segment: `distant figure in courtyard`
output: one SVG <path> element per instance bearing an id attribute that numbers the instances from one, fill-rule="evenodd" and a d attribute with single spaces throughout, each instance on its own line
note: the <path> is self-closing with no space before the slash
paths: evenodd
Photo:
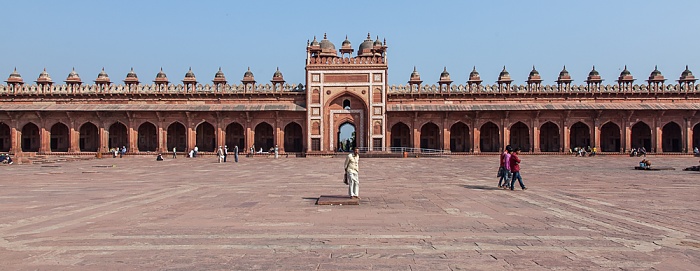
<path id="1" fill-rule="evenodd" d="M 123 158 L 123 155 L 125 155 L 127 151 L 126 147 L 124 146 L 122 146 L 120 153 L 120 158 Z"/>
<path id="2" fill-rule="evenodd" d="M 194 150 L 190 150 L 189 155 L 188 153 L 188 158 L 193 158 L 194 156 Z"/>
<path id="3" fill-rule="evenodd" d="M 176 147 L 173 147 L 172 152 L 172 158 L 174 159 L 178 158 L 177 157 Z"/>
<path id="4" fill-rule="evenodd" d="M 275 145 L 274 150 L 274 158 L 277 159 L 279 154 L 279 150 L 278 145 Z"/>
<path id="5" fill-rule="evenodd" d="M 345 172 L 349 185 L 349 197 L 359 199 L 359 149 L 354 148 L 353 153 L 349 154 L 346 158 L 344 165 Z"/>
<path id="6" fill-rule="evenodd" d="M 700 156 L 700 149 L 699 151 L 698 147 L 694 147 L 693 152 L 695 157 L 696 156 Z"/>
<path id="7" fill-rule="evenodd" d="M 197 157 L 198 151 L 198 147 L 196 146 L 195 145 L 194 150 L 193 157 Z"/>
<path id="8" fill-rule="evenodd" d="M 234 159 L 235 163 L 238 163 L 238 159 L 239 151 L 237 144 L 235 147 L 234 145 Z"/>
<path id="9" fill-rule="evenodd" d="M 506 189 L 509 186 L 511 174 L 510 171 L 510 161 L 512 149 L 511 145 L 507 145 L 504 150 L 500 157 L 500 164 L 498 173 L 496 177 L 500 177 L 497 187 Z"/>
<path id="10" fill-rule="evenodd" d="M 223 159 L 223 151 L 221 146 L 219 146 L 216 153 L 218 159 L 218 163 L 222 163 Z"/>
<path id="11" fill-rule="evenodd" d="M 228 150 L 228 149 L 227 145 L 224 145 L 223 152 L 223 162 L 227 162 Z"/>
<path id="12" fill-rule="evenodd" d="M 523 190 L 527 190 L 522 180 L 522 178 L 520 172 L 520 165 L 521 161 L 519 157 L 518 156 L 520 153 L 521 149 L 518 147 L 516 147 L 511 155 L 510 160 L 510 165 L 512 176 L 510 187 L 511 190 L 515 190 L 514 189 L 515 180 L 517 179 L 522 189 Z"/>
<path id="13" fill-rule="evenodd" d="M 159 153 L 157 156 L 156 161 L 163 161 L 164 159 L 163 160 L 162 154 Z"/>

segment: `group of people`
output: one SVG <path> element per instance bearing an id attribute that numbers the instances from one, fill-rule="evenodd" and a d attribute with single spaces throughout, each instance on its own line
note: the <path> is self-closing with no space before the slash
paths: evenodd
<path id="1" fill-rule="evenodd" d="M 590 146 L 585 147 L 587 148 L 579 147 L 574 147 L 572 151 L 576 157 L 585 157 L 587 154 L 590 158 L 590 156 L 595 156 L 597 151 L 596 148 L 596 147 L 591 148 Z"/>
<path id="2" fill-rule="evenodd" d="M 229 149 L 227 145 L 219 146 L 216 152 L 218 161 L 219 163 L 223 162 L 227 162 L 229 154 Z M 190 158 L 195 158 L 198 156 L 199 150 L 196 145 L 193 149 L 188 152 L 187 157 Z M 231 151 L 233 152 L 234 160 L 237 164 L 238 160 L 239 150 L 237 144 Z M 172 153 L 172 159 L 177 159 L 177 148 L 173 146 Z M 162 154 L 159 153 L 156 158 L 157 161 L 164 161 Z"/>
<path id="3" fill-rule="evenodd" d="M 0 154 L 0 163 L 5 164 L 13 164 L 13 160 L 9 154 Z"/>
<path id="4" fill-rule="evenodd" d="M 647 151 L 643 146 L 639 148 L 632 148 L 630 152 L 630 157 L 637 157 L 642 156 L 646 157 Z"/>
<path id="5" fill-rule="evenodd" d="M 127 148 L 124 146 L 120 147 L 122 148 L 117 147 L 113 148 L 110 148 L 109 152 L 112 153 L 113 157 L 114 158 L 116 158 L 118 156 L 121 158 L 123 158 L 123 155 L 125 155 L 127 151 Z"/>
<path id="6" fill-rule="evenodd" d="M 527 188 L 524 184 L 520 172 L 520 166 L 521 160 L 519 156 L 521 149 L 517 147 L 513 149 L 511 145 L 506 145 L 504 152 L 500 156 L 500 166 L 498 172 L 497 177 L 500 177 L 498 185 L 499 188 L 506 189 L 514 190 L 515 179 L 517 179 L 522 190 L 527 190 Z"/>

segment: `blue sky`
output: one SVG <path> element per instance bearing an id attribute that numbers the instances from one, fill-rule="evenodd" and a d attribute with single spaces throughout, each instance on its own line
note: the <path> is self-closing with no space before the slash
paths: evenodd
<path id="1" fill-rule="evenodd" d="M 63 81 L 73 66 L 84 81 L 92 82 L 103 66 L 112 80 L 121 82 L 130 68 L 134 68 L 142 82 L 151 82 L 162 66 L 171 81 L 181 81 L 190 66 L 200 82 L 210 83 L 218 67 L 222 67 L 229 81 L 239 83 L 248 66 L 253 71 L 258 82 L 268 82 L 278 66 L 289 83 L 304 83 L 305 43 L 316 36 L 320 39 L 325 32 L 338 49 L 346 34 L 356 49 L 368 34 L 388 40 L 389 84 L 405 84 L 415 65 L 426 84 L 436 82 L 443 67 L 447 67 L 454 82 L 463 84 L 474 65 L 485 82 L 492 85 L 504 64 L 517 84 L 523 83 L 534 64 L 547 84 L 552 84 L 564 64 L 577 84 L 581 84 L 594 64 L 607 83 L 613 83 L 625 64 L 640 84 L 657 65 L 667 79 L 676 80 L 687 64 L 693 72 L 700 73 L 699 33 L 700 19 L 700 1 L 442 1 L 110 1 L 5 1 L 0 21 L 3 37 L 0 43 L 0 75 L 4 81 L 15 66 L 26 81 L 34 81 L 45 66 L 55 81 Z"/>

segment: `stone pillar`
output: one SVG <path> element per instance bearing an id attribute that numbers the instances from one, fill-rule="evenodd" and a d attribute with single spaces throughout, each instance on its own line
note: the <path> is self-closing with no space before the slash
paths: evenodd
<path id="1" fill-rule="evenodd" d="M 44 121 L 41 121 L 42 125 L 42 126 L 39 131 L 39 148 L 38 152 L 41 154 L 49 153 L 51 152 L 50 145 L 50 131 L 46 130 L 45 126 L 43 125 Z"/>
<path id="2" fill-rule="evenodd" d="M 69 152 L 78 152 L 80 151 L 79 140 L 80 136 L 79 132 L 76 128 L 73 120 L 69 123 L 71 124 L 69 128 Z"/>
<path id="3" fill-rule="evenodd" d="M 474 124 L 472 128 L 472 132 L 473 131 L 470 136 L 471 137 L 472 145 L 472 149 L 474 153 L 479 153 L 480 151 L 480 129 L 475 125 L 476 123 L 475 121 Z"/>
<path id="4" fill-rule="evenodd" d="M 624 143 L 620 145 L 624 146 L 622 150 L 619 151 L 623 153 L 631 149 L 631 129 L 630 125 L 629 120 L 623 120 L 623 131 L 621 131 L 622 139 Z"/>
<path id="5" fill-rule="evenodd" d="M 250 127 L 250 121 L 248 121 L 245 128 L 245 140 L 247 144 L 245 151 L 248 152 L 250 148 L 254 143 L 254 136 L 253 132 Z"/>
<path id="6" fill-rule="evenodd" d="M 165 153 L 169 150 L 166 150 L 167 146 L 167 131 L 163 129 L 163 121 L 158 120 L 157 125 L 157 133 L 158 151 L 161 153 Z M 187 151 L 185 150 L 176 150 L 179 151 Z"/>
<path id="7" fill-rule="evenodd" d="M 442 130 L 442 139 L 443 143 L 442 146 L 443 150 L 447 151 L 451 151 L 451 144 L 450 140 L 451 132 L 448 128 L 448 118 L 449 116 L 447 111 L 445 114 L 445 118 L 443 119 Z"/>
<path id="8" fill-rule="evenodd" d="M 129 120 L 129 125 L 127 133 L 128 143 L 128 152 L 138 152 L 138 130 L 133 127 L 134 126 L 134 122 L 133 120 Z"/>
<path id="9" fill-rule="evenodd" d="M 12 121 L 13 125 L 13 127 L 11 127 L 10 140 L 10 148 L 9 152 L 15 154 L 21 152 L 21 140 L 20 136 L 16 127 L 16 121 Z"/>
<path id="10" fill-rule="evenodd" d="M 108 141 L 109 135 L 109 131 L 104 129 L 103 125 L 100 125 L 98 133 L 99 139 L 99 143 L 97 152 L 99 153 L 103 153 L 107 151 Z"/>
<path id="11" fill-rule="evenodd" d="M 532 136 L 530 136 L 531 145 L 533 149 L 532 150 L 533 152 L 537 152 L 537 153 L 541 152 L 540 147 L 540 131 L 539 127 L 540 125 L 539 118 L 535 118 L 532 122 L 532 126 L 531 131 Z"/>
<path id="12" fill-rule="evenodd" d="M 689 118 L 686 118 L 684 124 L 685 127 L 684 132 L 685 136 L 683 138 L 683 143 L 682 143 L 685 149 L 682 151 L 688 153 L 692 153 L 694 148 L 693 143 L 693 132 Z"/>
<path id="13" fill-rule="evenodd" d="M 563 129 L 563 141 L 564 139 L 563 145 L 563 149 L 566 153 L 567 152 L 571 149 L 570 142 L 571 141 L 570 138 L 571 137 L 570 133 L 570 129 L 568 125 L 568 122 L 565 121 L 563 124 L 562 131 Z"/>
<path id="14" fill-rule="evenodd" d="M 499 151 L 504 148 L 508 145 L 510 144 L 510 133 L 507 119 L 503 119 L 501 122 L 501 130 L 499 138 L 499 143 L 500 147 Z"/>
<path id="15" fill-rule="evenodd" d="M 654 117 L 653 122 L 652 137 L 652 143 L 653 141 L 651 153 L 652 152 L 659 152 L 659 153 L 663 152 L 662 141 L 663 137 L 662 136 L 663 132 L 661 127 L 659 127 L 659 122 L 661 121 Z"/>
<path id="16" fill-rule="evenodd" d="M 599 151 L 601 151 L 600 148 L 600 138 L 601 134 L 600 127 L 600 122 L 597 118 L 596 120 L 594 120 L 593 132 L 592 134 L 593 138 L 592 142 L 593 146 L 592 147 L 598 148 Z"/>
<path id="17" fill-rule="evenodd" d="M 420 141 L 420 132 L 419 130 L 414 127 L 416 126 L 412 127 L 413 141 L 414 148 L 421 148 Z"/>
<path id="18" fill-rule="evenodd" d="M 186 129 L 186 138 L 187 146 L 188 150 L 193 150 L 196 145 L 196 132 L 191 126 L 191 121 L 188 121 Z"/>

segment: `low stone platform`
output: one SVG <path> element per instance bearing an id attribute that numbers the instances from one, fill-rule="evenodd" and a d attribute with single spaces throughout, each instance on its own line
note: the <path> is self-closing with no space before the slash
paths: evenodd
<path id="1" fill-rule="evenodd" d="M 351 196 L 331 195 L 321 195 L 317 201 L 316 205 L 359 205 L 359 199 L 354 198 L 356 199 L 349 197 Z"/>

